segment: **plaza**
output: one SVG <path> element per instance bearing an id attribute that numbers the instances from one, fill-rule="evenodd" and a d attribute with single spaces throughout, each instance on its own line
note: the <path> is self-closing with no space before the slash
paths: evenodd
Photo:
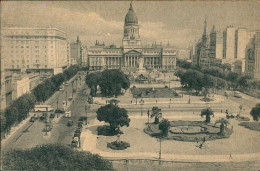
<path id="1" fill-rule="evenodd" d="M 168 98 L 140 98 L 136 100 L 130 90 L 127 90 L 124 95 L 118 97 L 117 100 L 119 101 L 118 105 L 128 110 L 128 114 L 131 121 L 129 127 L 122 127 L 121 129 L 123 133 L 120 137 L 120 140 L 130 143 L 130 147 L 124 150 L 113 150 L 107 147 L 107 143 L 117 140 L 117 136 L 109 136 L 97 135 L 97 129 L 99 126 L 108 125 L 95 119 L 82 131 L 82 150 L 99 154 L 104 157 L 122 159 L 158 159 L 159 147 L 159 141 L 155 137 L 151 137 L 143 131 L 147 126 L 147 109 L 151 110 L 153 106 L 157 106 L 162 109 L 162 117 L 171 121 L 199 121 L 203 122 L 206 119 L 201 117 L 200 113 L 203 108 L 208 107 L 212 108 L 214 112 L 214 117 L 211 118 L 211 125 L 214 125 L 215 121 L 226 116 L 224 112 L 227 108 L 230 113 L 235 115 L 239 113 L 239 103 L 232 101 L 232 97 L 227 98 L 220 94 L 214 94 L 214 100 L 209 102 L 205 102 L 201 100 L 201 96 L 190 96 L 184 93 L 183 97 L 178 97 L 170 99 Z M 236 161 L 236 162 L 257 160 L 260 154 L 260 149 L 258 145 L 260 138 L 258 131 L 250 130 L 239 125 L 239 121 L 235 119 L 229 119 L 229 128 L 232 127 L 233 133 L 227 138 L 206 141 L 203 148 L 198 148 L 198 142 L 191 142 L 171 140 L 162 140 L 162 160 L 184 161 L 195 162 L 225 162 Z M 113 98 L 95 97 L 92 111 L 104 105 Z M 163 88 L 165 84 L 138 84 L 134 83 L 134 86 L 138 88 L 151 88 L 155 87 L 159 88 Z M 170 84 L 178 93 L 182 92 L 179 88 L 180 84 L 178 81 L 171 81 Z M 245 106 L 245 110 L 240 115 L 248 117 L 250 107 Z M 242 98 L 249 99 L 252 97 L 244 96 Z M 191 103 L 187 104 L 190 97 Z M 153 122 L 152 117 L 149 122 Z M 144 103 L 140 102 L 143 99 Z M 179 85 L 175 87 L 174 85 Z"/>

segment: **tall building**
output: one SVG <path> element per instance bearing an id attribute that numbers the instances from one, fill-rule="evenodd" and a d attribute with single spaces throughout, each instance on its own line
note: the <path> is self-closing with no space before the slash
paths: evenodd
<path id="1" fill-rule="evenodd" d="M 70 44 L 70 64 L 73 65 L 77 64 L 79 65 L 83 65 L 84 61 L 84 57 L 85 53 L 84 55 L 85 52 L 83 48 L 83 46 L 79 38 L 79 36 L 77 36 L 77 38 L 76 42 Z"/>
<path id="2" fill-rule="evenodd" d="M 232 26 L 228 26 L 224 32 L 223 33 L 223 58 L 224 63 L 230 63 L 230 64 L 234 62 L 235 60 L 235 31 L 236 29 Z"/>
<path id="3" fill-rule="evenodd" d="M 6 103 L 5 88 L 5 64 L 4 60 L 5 61 L 3 56 L 2 53 L 2 41 L 0 41 L 0 60 L 1 58 L 0 63 L 0 86 L 1 84 L 0 91 L 0 112 L 3 112 L 6 107 Z M 2 33 L 1 35 L 1 40 L 2 38 Z"/>
<path id="4" fill-rule="evenodd" d="M 221 60 L 222 60 L 223 56 L 223 34 L 220 32 L 215 30 L 215 26 L 213 26 L 213 27 L 210 34 L 210 56 L 211 58 L 215 58 Z"/>
<path id="5" fill-rule="evenodd" d="M 260 80 L 260 31 L 257 31 L 255 35 L 254 44 L 255 44 L 254 49 L 255 47 L 254 52 L 254 56 L 255 54 L 254 59 L 255 63 L 254 68 L 254 79 L 259 80 Z"/>
<path id="6" fill-rule="evenodd" d="M 68 59 L 68 54 L 66 33 L 62 31 L 55 28 L 19 28 L 14 27 L 10 28 L 3 28 L 3 55 L 6 60 L 5 65 L 6 70 L 19 71 L 23 72 L 25 71 L 35 73 L 39 73 L 41 78 L 46 78 L 54 74 L 62 72 L 64 68 L 68 67 L 67 57 Z"/>
<path id="7" fill-rule="evenodd" d="M 88 64 L 90 68 L 94 70 L 99 69 L 116 68 L 120 68 L 124 70 L 135 69 L 139 68 L 139 63 L 143 64 L 145 68 L 176 69 L 176 64 L 177 50 L 168 44 L 167 46 L 158 45 L 154 44 L 151 46 L 143 46 L 141 41 L 141 37 L 139 34 L 139 27 L 137 15 L 135 13 L 131 2 L 128 12 L 125 17 L 124 29 L 122 43 L 122 47 L 117 47 L 114 45 L 107 46 L 103 43 L 96 42 L 95 46 L 91 46 L 87 49 L 88 59 Z"/>

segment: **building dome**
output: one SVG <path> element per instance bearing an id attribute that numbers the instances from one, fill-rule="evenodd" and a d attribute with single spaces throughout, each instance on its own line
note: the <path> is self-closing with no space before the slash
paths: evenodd
<path id="1" fill-rule="evenodd" d="M 125 21 L 125 25 L 132 24 L 138 24 L 138 19 L 133 9 L 132 4 L 131 2 L 130 7 L 128 13 L 126 14 Z"/>

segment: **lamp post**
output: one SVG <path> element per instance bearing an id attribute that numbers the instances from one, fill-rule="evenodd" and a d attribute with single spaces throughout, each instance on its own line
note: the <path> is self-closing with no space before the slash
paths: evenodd
<path id="1" fill-rule="evenodd" d="M 58 98 L 56 98 L 57 102 L 56 101 L 57 105 L 57 111 L 58 109 L 58 105 L 59 103 Z"/>
<path id="2" fill-rule="evenodd" d="M 161 164 L 161 160 L 162 150 L 161 151 L 162 147 L 161 145 L 162 141 L 162 138 L 164 138 L 160 135 L 161 136 L 157 137 L 157 141 L 159 141 L 159 161 L 160 159 L 159 164 Z"/>
<path id="3" fill-rule="evenodd" d="M 73 83 L 75 82 L 72 82 L 71 86 L 72 84 L 72 100 L 73 98 Z"/>
<path id="4" fill-rule="evenodd" d="M 142 99 L 140 100 L 141 110 L 141 117 L 143 114 L 143 110 L 144 100 Z"/>
<path id="5" fill-rule="evenodd" d="M 170 87 L 170 75 L 169 77 L 169 89 Z"/>
<path id="6" fill-rule="evenodd" d="M 66 107 L 67 105 L 67 94 L 68 92 L 66 90 Z"/>
<path id="7" fill-rule="evenodd" d="M 147 112 L 148 120 L 148 127 L 150 123 L 149 122 L 150 113 L 149 108 Z"/>

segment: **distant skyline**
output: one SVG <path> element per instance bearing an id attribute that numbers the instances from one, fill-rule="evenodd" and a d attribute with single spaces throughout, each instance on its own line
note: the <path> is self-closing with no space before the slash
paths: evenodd
<path id="1" fill-rule="evenodd" d="M 182 2 L 178 1 L 174 2 L 170 1 L 151 1 L 147 2 L 143 1 L 133 1 L 133 7 L 139 21 L 140 29 L 140 34 L 143 45 L 147 45 L 156 42 L 165 44 L 169 41 L 173 45 L 180 48 L 186 48 L 192 44 L 201 37 L 203 30 L 205 16 L 207 19 L 208 26 L 207 33 L 209 33 L 214 23 L 216 30 L 222 31 L 229 25 L 233 25 L 234 27 L 247 28 L 250 30 L 260 30 L 260 1 L 236 2 L 232 1 L 210 2 L 206 2 L 202 1 L 198 2 L 186 1 Z M 77 1 L 73 2 L 69 1 L 54 1 L 56 2 L 42 1 L 35 2 L 31 1 L 8 1 L 1 1 L 1 26 L 12 25 L 19 27 L 46 27 L 51 26 L 62 30 L 66 32 L 71 42 L 75 41 L 78 34 L 84 45 L 94 45 L 96 39 L 107 44 L 114 44 L 120 47 L 122 43 L 124 19 L 129 7 L 130 1 Z"/>

